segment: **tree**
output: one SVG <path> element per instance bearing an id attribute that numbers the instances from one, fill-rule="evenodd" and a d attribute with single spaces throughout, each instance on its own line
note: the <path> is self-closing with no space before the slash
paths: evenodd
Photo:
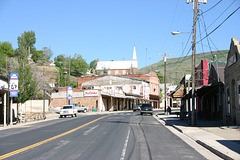
<path id="1" fill-rule="evenodd" d="M 28 51 L 30 47 L 30 55 L 33 55 L 36 51 L 36 47 L 35 49 L 34 45 L 36 42 L 35 33 L 34 31 L 30 31 L 26 32 L 26 30 L 20 37 L 19 35 L 17 39 L 18 41 L 18 48 L 19 46 L 18 50 L 22 48 L 26 49 Z M 29 54 L 28 52 L 24 53 L 26 52 L 20 52 L 27 55 Z M 19 54 L 19 52 L 16 53 Z"/>
<path id="2" fill-rule="evenodd" d="M 0 42 L 0 58 L 1 56 L 0 61 L 0 73 L 4 72 L 3 71 L 3 67 L 4 69 L 6 66 L 6 57 L 12 57 L 14 54 L 14 49 L 13 51 L 12 44 L 9 42 Z"/>
<path id="3" fill-rule="evenodd" d="M 95 61 L 90 62 L 90 69 L 96 69 L 97 64 L 97 60 L 93 60 Z"/>
<path id="4" fill-rule="evenodd" d="M 33 99 L 35 95 L 37 92 L 37 82 L 36 77 L 33 76 L 33 72 L 32 71 L 31 66 L 25 63 L 20 63 L 18 68 L 16 70 L 17 73 L 19 73 L 19 88 L 18 97 L 16 97 L 17 102 L 19 103 L 23 103 L 30 99 Z"/>
<path id="5" fill-rule="evenodd" d="M 164 82 L 164 76 L 162 76 L 162 75 L 159 71 L 157 75 L 161 84 L 162 83 Z"/>
<path id="6" fill-rule="evenodd" d="M 22 37 L 18 37 L 18 45 L 19 47 L 16 52 L 17 54 L 17 59 L 18 64 L 15 64 L 15 70 L 13 70 L 17 73 L 19 73 L 19 85 L 18 89 L 19 89 L 18 97 L 16 97 L 16 101 L 19 103 L 23 103 L 30 99 L 33 99 L 37 91 L 37 87 L 38 81 L 37 83 L 36 77 L 33 76 L 32 68 L 31 67 L 29 63 L 28 65 L 28 45 L 34 44 L 32 39 L 34 37 L 30 38 L 25 38 L 29 36 L 28 33 L 29 32 L 24 32 L 24 34 L 22 34 Z M 27 42 L 27 40 L 29 40 L 33 42 Z M 34 36 L 35 38 L 35 34 L 34 32 Z M 25 37 L 26 34 L 27 36 Z"/>
<path id="7" fill-rule="evenodd" d="M 34 52 L 31 58 L 35 63 L 38 62 L 44 61 L 43 60 L 43 55 L 44 51 L 40 50 L 38 50 Z"/>
<path id="8" fill-rule="evenodd" d="M 43 58 L 46 62 L 49 61 L 53 54 L 52 50 L 51 49 L 47 47 L 43 47 Z"/>
<path id="9" fill-rule="evenodd" d="M 89 66 L 85 60 L 83 59 L 81 55 L 78 55 L 76 53 L 73 59 L 71 59 L 71 75 L 74 76 L 80 76 L 85 75 L 89 68 Z"/>

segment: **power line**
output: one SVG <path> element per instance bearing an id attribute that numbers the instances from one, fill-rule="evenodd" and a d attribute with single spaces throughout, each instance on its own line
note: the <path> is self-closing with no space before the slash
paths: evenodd
<path id="1" fill-rule="evenodd" d="M 236 0 L 234 0 L 221 14 L 206 28 L 208 28 L 214 24 L 227 10 L 233 5 L 233 2 L 234 4 Z M 202 14 L 201 14 L 202 16 L 204 15 Z"/>
<path id="2" fill-rule="evenodd" d="M 210 8 L 204 12 L 201 13 L 204 14 L 206 13 L 218 5 L 222 0 L 221 0 L 218 2 Z"/>
<path id="3" fill-rule="evenodd" d="M 201 15 L 202 17 L 202 19 L 204 23 L 203 24 L 205 30 L 206 36 L 208 34 L 207 31 L 205 20 L 203 15 Z M 207 38 L 208 45 L 210 52 L 212 55 L 212 57 L 214 57 L 210 46 L 209 39 Z M 200 39 L 202 39 L 201 36 Z M 201 35 L 201 32 L 200 33 Z M 202 40 L 201 41 L 202 43 Z"/>
<path id="4" fill-rule="evenodd" d="M 198 43 L 202 40 L 206 38 L 214 32 L 224 23 L 238 10 L 240 9 L 240 7 L 238 7 L 235 11 L 230 14 L 227 18 L 214 29 L 208 34 L 203 38 L 196 43 Z"/>

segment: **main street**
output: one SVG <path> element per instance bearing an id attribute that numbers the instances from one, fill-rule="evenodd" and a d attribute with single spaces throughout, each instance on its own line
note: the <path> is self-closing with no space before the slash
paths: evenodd
<path id="1" fill-rule="evenodd" d="M 52 160 L 60 159 L 105 160 L 109 160 L 140 159 L 144 160 L 167 159 L 205 159 L 202 155 L 169 130 L 152 116 L 148 115 L 139 116 L 139 112 L 124 112 L 120 113 L 87 115 L 79 115 L 78 117 L 70 118 L 63 118 L 31 124 L 0 131 L 0 159 L 16 159 L 21 160 L 32 159 L 37 160 L 41 159 Z"/>

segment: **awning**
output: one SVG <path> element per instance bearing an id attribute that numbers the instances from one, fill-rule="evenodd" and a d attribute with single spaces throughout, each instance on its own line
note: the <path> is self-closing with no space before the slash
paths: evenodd
<path id="1" fill-rule="evenodd" d="M 117 98 L 130 99 L 137 99 L 137 97 L 130 96 L 126 96 L 122 95 L 123 96 L 119 95 L 113 95 L 105 94 L 101 93 L 101 95 L 111 97 Z"/>

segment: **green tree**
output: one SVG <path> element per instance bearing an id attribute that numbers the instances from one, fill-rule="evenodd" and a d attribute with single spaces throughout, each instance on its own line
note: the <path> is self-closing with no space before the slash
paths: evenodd
<path id="1" fill-rule="evenodd" d="M 4 68 L 6 67 L 6 57 L 12 57 L 14 55 L 14 51 L 12 47 L 12 44 L 9 42 L 0 42 L 0 58 L 1 56 L 0 61 L 0 72 L 2 75 L 3 69 Z"/>
<path id="2" fill-rule="evenodd" d="M 37 82 L 36 77 L 33 76 L 33 72 L 32 71 L 31 66 L 25 63 L 20 63 L 18 68 L 16 70 L 17 73 L 19 73 L 19 83 L 18 81 L 19 86 L 19 90 L 18 97 L 16 97 L 17 102 L 19 103 L 23 103 L 30 99 L 33 99 L 35 95 L 37 92 Z"/>
<path id="3" fill-rule="evenodd" d="M 18 48 L 19 46 L 18 50 L 20 50 L 22 48 L 26 49 L 28 52 L 29 46 L 30 48 L 30 55 L 32 55 L 36 52 L 36 48 L 34 46 L 35 42 L 36 44 L 35 32 L 33 31 L 27 31 L 27 32 L 25 31 L 20 37 L 19 35 L 17 39 L 18 41 Z M 26 53 L 24 52 L 21 53 L 24 54 L 28 55 L 29 54 L 27 51 Z M 19 54 L 19 52 L 16 53 Z"/>
<path id="4" fill-rule="evenodd" d="M 58 56 L 54 58 L 55 65 L 59 68 L 63 69 L 64 67 L 65 62 L 66 64 L 66 60 L 64 56 L 65 55 L 58 55 Z"/>
<path id="5" fill-rule="evenodd" d="M 80 76 L 85 75 L 89 68 L 89 66 L 85 60 L 83 59 L 81 55 L 78 55 L 76 53 L 73 59 L 71 59 L 71 75 L 74 76 Z"/>
<path id="6" fill-rule="evenodd" d="M 52 49 L 50 49 L 47 47 L 43 47 L 43 50 L 38 50 L 33 53 L 31 57 L 32 59 L 35 63 L 38 62 L 43 64 L 49 62 L 49 61 L 53 54 L 51 50 Z"/>
<path id="7" fill-rule="evenodd" d="M 43 60 L 43 55 L 44 51 L 40 50 L 38 50 L 34 52 L 31 58 L 35 63 L 38 62 L 44 61 Z"/>
<path id="8" fill-rule="evenodd" d="M 90 62 L 90 69 L 96 69 L 97 64 L 97 60 L 92 60 L 94 61 Z"/>
<path id="9" fill-rule="evenodd" d="M 161 84 L 162 83 L 164 82 L 164 76 L 162 76 L 162 75 L 159 71 L 157 75 Z"/>
<path id="10" fill-rule="evenodd" d="M 59 74 L 59 75 L 56 80 L 59 84 L 57 85 L 60 87 L 64 87 L 65 85 L 65 75 L 66 77 L 66 81 L 68 81 L 68 76 L 67 76 L 63 73 L 66 73 L 67 65 L 67 60 L 63 54 L 62 55 L 58 55 L 58 56 L 54 58 L 54 61 L 57 68 L 58 66 Z"/>
<path id="11" fill-rule="evenodd" d="M 52 50 L 51 49 L 47 47 L 43 47 L 43 58 L 47 63 L 49 61 L 53 54 Z"/>
<path id="12" fill-rule="evenodd" d="M 24 38 L 19 40 L 19 36 L 18 38 L 19 42 L 18 44 L 19 48 L 17 50 L 17 55 L 18 65 L 14 66 L 16 67 L 15 70 L 16 73 L 19 73 L 19 84 L 18 88 L 19 90 L 18 97 L 16 97 L 17 102 L 19 103 L 23 103 L 30 99 L 33 99 L 37 91 L 37 87 L 38 81 L 37 83 L 36 77 L 33 76 L 33 72 L 31 67 L 29 63 L 28 65 L 28 46 L 24 44 L 28 44 L 29 43 L 24 41 L 26 41 L 29 40 Z"/>

